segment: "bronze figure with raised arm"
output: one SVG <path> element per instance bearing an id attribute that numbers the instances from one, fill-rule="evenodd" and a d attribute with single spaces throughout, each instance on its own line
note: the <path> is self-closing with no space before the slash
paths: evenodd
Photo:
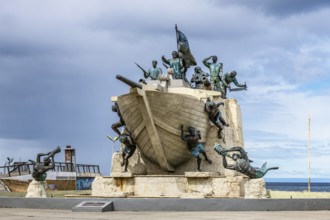
<path id="1" fill-rule="evenodd" d="M 50 152 L 46 153 L 41 153 L 37 154 L 37 156 L 36 161 L 30 160 L 29 161 L 34 165 L 33 169 L 32 176 L 36 181 L 43 181 L 46 179 L 47 175 L 47 173 L 46 172 L 55 168 L 55 164 L 54 157 L 57 153 L 61 152 L 61 150 L 59 146 L 56 149 Z M 41 162 L 41 157 L 43 157 L 44 156 L 48 156 L 43 158 L 43 162 Z"/>

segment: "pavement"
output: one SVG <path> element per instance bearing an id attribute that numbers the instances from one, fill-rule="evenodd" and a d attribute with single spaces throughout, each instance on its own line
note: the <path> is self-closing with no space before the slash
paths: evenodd
<path id="1" fill-rule="evenodd" d="M 0 208 L 0 220 L 67 220 L 85 220 L 89 219 L 98 220 L 106 219 L 117 220 L 139 220 L 158 219 L 162 220 L 169 219 L 192 220 L 196 219 L 201 220 L 207 219 L 228 220 L 280 220 L 298 219 L 301 220 L 330 220 L 330 211 L 262 211 L 258 212 L 254 211 L 238 211 L 234 212 L 230 211 L 220 212 L 176 212 L 172 211 L 166 212 L 153 211 L 149 212 L 141 211 L 136 212 L 128 211 L 118 211 L 98 213 L 84 212 L 73 212 L 70 210 L 44 209 L 35 209 L 13 208 Z"/>

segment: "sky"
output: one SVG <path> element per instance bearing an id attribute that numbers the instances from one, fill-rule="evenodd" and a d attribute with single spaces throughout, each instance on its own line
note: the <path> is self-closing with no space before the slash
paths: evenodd
<path id="1" fill-rule="evenodd" d="M 18 162 L 34 159 L 37 153 L 50 151 L 59 145 L 64 149 L 67 144 L 76 149 L 77 163 L 90 164 L 99 164 L 103 175 L 109 175 L 112 145 L 106 135 L 115 136 L 110 125 L 119 119 L 111 110 L 111 97 L 127 93 L 129 88 L 114 78 L 117 73 L 136 81 L 143 77 L 142 72 L 135 66 L 134 61 L 146 68 L 150 67 L 153 59 L 161 61 L 161 55 L 171 58 L 171 52 L 176 49 L 175 23 L 188 38 L 191 50 L 202 69 L 208 71 L 201 61 L 211 55 L 216 55 L 224 65 L 224 72 L 236 70 L 238 81 L 247 83 L 249 91 L 228 93 L 228 97 L 237 99 L 241 107 L 244 133 L 244 146 L 255 166 L 260 166 L 267 160 L 269 166 L 279 166 L 281 170 L 268 173 L 267 178 L 307 178 L 308 114 L 311 118 L 311 178 L 329 178 L 330 168 L 327 163 L 330 159 L 330 119 L 328 115 L 330 111 L 330 31 L 328 21 L 330 13 L 330 2 L 326 0 L 262 0 L 203 0 L 160 1 L 144 0 L 71 0 L 61 1 L 29 0 L 0 0 L 0 166 L 5 163 L 8 156 Z M 65 156 L 62 152 L 56 159 L 63 162 Z M 188 79 L 194 71 L 191 67 L 188 71 Z"/>

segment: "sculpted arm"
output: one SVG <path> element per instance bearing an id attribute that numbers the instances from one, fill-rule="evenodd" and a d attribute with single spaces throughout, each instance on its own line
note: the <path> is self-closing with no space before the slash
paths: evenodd
<path id="1" fill-rule="evenodd" d="M 206 58 L 202 61 L 205 66 L 207 67 L 211 66 L 210 65 L 207 61 L 211 58 L 213 57 L 211 56 L 210 56 Z"/>
<path id="2" fill-rule="evenodd" d="M 236 76 L 233 80 L 233 83 L 238 87 L 245 87 L 245 85 L 243 84 L 238 83 L 237 78 L 236 80 Z"/>
<path id="3" fill-rule="evenodd" d="M 161 58 L 163 62 L 169 65 L 170 65 L 170 62 L 164 57 L 166 56 L 162 56 Z"/>
<path id="4" fill-rule="evenodd" d="M 37 156 L 36 161 L 39 162 L 40 162 L 41 157 L 44 156 L 51 154 L 51 152 L 47 152 L 49 153 L 38 153 Z"/>
<path id="5" fill-rule="evenodd" d="M 226 156 L 226 154 L 222 154 L 223 158 L 223 166 L 227 169 L 235 170 L 236 165 L 232 165 L 227 163 Z M 227 152 L 227 151 L 228 150 L 224 151 Z"/>
<path id="6" fill-rule="evenodd" d="M 185 134 L 184 136 L 183 125 L 181 125 L 181 138 L 183 141 L 187 141 L 188 139 L 186 136 Z"/>

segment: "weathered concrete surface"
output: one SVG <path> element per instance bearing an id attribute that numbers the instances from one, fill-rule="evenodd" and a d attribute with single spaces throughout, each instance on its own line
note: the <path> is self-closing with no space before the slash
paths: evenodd
<path id="1" fill-rule="evenodd" d="M 46 192 L 47 186 L 47 182 L 45 181 L 38 181 L 35 180 L 31 181 L 28 187 L 26 197 L 29 198 L 45 198 L 47 197 Z"/>
<path id="2" fill-rule="evenodd" d="M 185 192 L 186 185 L 186 181 L 184 177 L 182 176 L 140 176 L 135 177 L 134 195 L 137 196 L 146 197 L 144 196 L 151 197 L 159 197 L 163 196 L 172 197 L 177 197 L 181 194 Z"/>
<path id="3" fill-rule="evenodd" d="M 92 183 L 92 196 L 98 196 L 119 197 L 125 197 L 128 195 L 133 195 L 134 193 L 134 179 L 132 178 L 117 178 L 96 176 L 93 182 Z"/>
<path id="4" fill-rule="evenodd" d="M 247 179 L 241 176 L 237 176 L 239 177 L 216 178 L 212 179 L 213 196 L 216 197 L 231 198 L 235 198 L 244 197 L 244 185 L 247 180 Z"/>
<path id="5" fill-rule="evenodd" d="M 131 177 L 130 175 L 119 177 L 102 177 L 100 176 L 96 177 L 92 184 L 92 196 L 111 197 L 123 197 L 127 196 L 150 197 L 171 197 L 192 198 L 213 197 L 236 198 L 244 197 L 245 185 L 247 178 L 242 176 L 228 177 L 222 177 L 215 173 L 205 172 L 186 172 L 187 176 L 181 175 L 141 175 Z M 250 198 L 264 198 L 263 194 L 255 191 Z M 259 188 L 252 188 L 262 191 L 266 190 L 259 183 Z"/>
<path id="6" fill-rule="evenodd" d="M 245 211 L 304 211 L 329 210 L 330 204 L 330 199 L 236 199 L 208 198 L 204 199 L 194 198 L 190 199 L 174 198 L 109 198 L 105 199 L 97 198 L 79 198 L 75 199 L 61 198 L 14 198 L 4 197 L 0 199 L 0 208 L 20 208 L 43 209 L 57 209 L 70 210 L 78 204 L 84 201 L 112 201 L 114 204 L 114 211 L 194 211 L 236 211 L 240 212 Z"/>
<path id="7" fill-rule="evenodd" d="M 247 198 L 267 198 L 268 196 L 267 197 L 266 185 L 264 179 L 260 178 L 261 179 L 251 179 L 247 181 L 246 182 L 244 186 L 244 192 L 245 190 L 244 197 Z"/>
<path id="8" fill-rule="evenodd" d="M 281 212 L 216 212 L 167 212 L 163 211 L 153 212 L 116 212 L 94 213 L 87 213 L 73 212 L 69 210 L 60 210 L 38 209 L 22 209 L 2 208 L 0 212 L 0 219 L 13 220 L 21 220 L 32 219 L 36 220 L 53 219 L 65 220 L 70 219 L 75 219 L 79 220 L 86 219 L 97 219 L 101 220 L 106 219 L 136 220 L 155 219 L 160 219 L 164 220 L 169 219 L 192 220 L 216 219 L 223 220 L 239 220 L 243 219 L 248 220 L 262 219 L 273 220 L 290 220 L 294 219 L 305 220 L 328 220 L 330 215 L 330 211 L 308 211 L 302 212 L 298 211 L 288 212 L 289 211 Z"/>

